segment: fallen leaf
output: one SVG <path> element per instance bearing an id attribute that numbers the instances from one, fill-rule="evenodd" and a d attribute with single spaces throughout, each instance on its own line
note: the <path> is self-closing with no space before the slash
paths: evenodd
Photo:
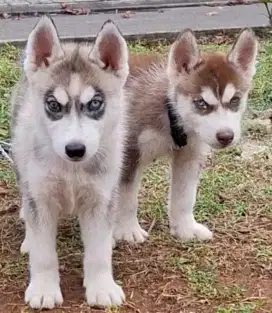
<path id="1" fill-rule="evenodd" d="M 136 13 L 131 11 L 126 11 L 125 13 L 121 14 L 122 19 L 123 18 L 129 19 Z"/>
<path id="2" fill-rule="evenodd" d="M 67 8 L 67 4 L 65 3 L 61 3 L 61 7 L 62 9 L 66 9 Z"/>
<path id="3" fill-rule="evenodd" d="M 88 15 L 90 10 L 87 8 L 83 8 L 75 9 L 71 8 L 65 3 L 61 3 L 62 12 L 65 14 L 76 15 Z"/>
<path id="4" fill-rule="evenodd" d="M 4 19 L 8 19 L 10 16 L 8 13 L 4 12 L 5 13 L 1 13 L 1 15 Z"/>
<path id="5" fill-rule="evenodd" d="M 0 186 L 0 195 L 3 196 L 9 194 L 9 190 Z"/>
<path id="6" fill-rule="evenodd" d="M 249 1 L 247 0 L 229 0 L 227 3 L 227 5 L 236 5 L 245 4 L 249 4 Z"/>

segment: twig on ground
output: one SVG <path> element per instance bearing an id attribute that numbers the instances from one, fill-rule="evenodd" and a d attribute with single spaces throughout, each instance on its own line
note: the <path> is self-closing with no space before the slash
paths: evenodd
<path id="1" fill-rule="evenodd" d="M 156 218 L 154 218 L 149 228 L 148 233 L 149 235 L 155 225 L 156 221 Z"/>

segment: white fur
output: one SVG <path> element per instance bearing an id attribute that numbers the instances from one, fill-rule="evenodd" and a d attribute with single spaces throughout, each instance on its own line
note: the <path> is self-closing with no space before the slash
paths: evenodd
<path id="1" fill-rule="evenodd" d="M 174 151 L 172 159 L 172 169 L 169 208 L 168 212 L 171 230 L 171 234 L 185 240 L 193 239 L 195 238 L 201 240 L 208 240 L 212 239 L 212 233 L 208 228 L 201 224 L 197 223 L 194 217 L 193 210 L 196 199 L 197 186 L 199 181 L 199 177 L 201 169 L 201 164 L 204 160 L 207 153 L 208 146 L 204 144 L 196 137 L 192 137 L 187 146 L 186 146 L 180 151 Z"/>
<path id="2" fill-rule="evenodd" d="M 234 134 L 233 145 L 238 143 L 240 139 L 241 135 L 241 120 L 246 107 L 247 93 L 242 100 L 241 98 L 240 109 L 236 112 L 232 111 L 219 105 L 218 108 L 209 114 L 205 115 L 201 115 L 196 113 L 194 109 L 194 105 L 190 97 L 187 97 L 179 93 L 177 100 L 178 103 L 177 108 L 178 113 L 183 117 L 183 124 L 186 131 L 191 134 L 196 134 L 200 138 L 203 143 L 205 143 L 213 148 L 220 148 L 220 144 L 217 140 L 216 135 L 219 132 L 223 130 L 228 129 L 232 130 Z"/>
<path id="3" fill-rule="evenodd" d="M 229 103 L 231 99 L 232 99 L 235 94 L 236 90 L 233 84 L 232 83 L 228 83 L 225 88 L 222 98 L 222 103 Z"/>
<path id="4" fill-rule="evenodd" d="M 83 284 L 86 289 L 87 304 L 92 305 L 105 306 L 120 305 L 126 299 L 121 287 L 120 287 L 115 283 L 111 274 L 112 272 L 112 266 L 109 258 L 108 257 L 112 252 L 112 226 L 105 217 L 106 211 L 101 213 L 101 207 L 97 207 L 92 211 L 88 210 L 79 212 L 80 225 L 82 230 L 82 238 L 85 246 L 84 267 L 84 280 Z M 105 188 L 107 186 L 117 185 L 116 176 L 110 175 L 107 181 L 96 180 L 96 188 L 107 191 L 108 194 L 103 194 L 106 199 L 111 197 L 110 190 Z M 114 157 L 114 162 L 119 162 L 115 157 L 120 157 L 117 152 Z M 119 168 L 110 171 L 118 175 Z M 109 201 L 105 201 L 103 207 L 107 207 Z"/>
<path id="5" fill-rule="evenodd" d="M 58 87 L 55 89 L 53 94 L 56 99 L 60 104 L 65 105 L 68 103 L 69 99 L 69 98 L 66 92 L 63 88 L 59 87 Z"/>
<path id="6" fill-rule="evenodd" d="M 22 194 L 22 205 L 20 216 L 25 220 L 26 236 L 21 248 L 21 252 L 29 252 L 30 272 L 30 282 L 25 294 L 25 301 L 33 308 L 52 308 L 63 301 L 59 283 L 58 262 L 56 250 L 56 244 L 57 222 L 60 215 L 73 214 L 79 217 L 85 251 L 84 256 L 84 282 L 88 304 L 101 306 L 120 305 L 124 300 L 124 294 L 121 288 L 115 283 L 112 275 L 111 254 L 114 194 L 118 185 L 123 154 L 125 104 L 122 89 L 125 79 L 125 75 L 117 77 L 115 73 L 98 69 L 99 85 L 105 94 L 109 102 L 104 115 L 100 120 L 93 120 L 83 115 L 78 116 L 73 105 L 71 112 L 60 120 L 52 121 L 45 115 L 43 98 L 45 90 L 54 83 L 45 69 L 37 69 L 38 74 L 31 73 L 31 85 L 28 81 L 20 86 L 19 93 L 13 100 L 13 105 L 19 109 L 16 123 L 13 130 L 12 150 L 16 166 L 20 176 L 20 186 Z M 64 154 L 65 144 L 75 140 L 84 143 L 87 149 L 84 161 L 76 163 L 68 162 Z M 80 72 L 77 76 L 71 73 L 71 83 L 68 92 L 70 97 L 79 96 L 83 89 L 89 86 L 83 86 L 80 77 Z M 38 29 L 34 29 L 30 36 L 27 47 L 27 54 L 25 62 L 27 74 L 33 69 L 30 64 L 34 59 L 32 46 Z M 42 18 L 37 27 L 46 27 L 53 34 L 54 42 L 52 43 L 53 51 L 62 49 L 58 40 L 55 29 L 48 18 Z M 64 101 L 64 94 L 61 89 L 57 89 L 55 96 Z M 127 68 L 126 57 L 120 55 L 121 62 L 120 67 Z M 119 38 L 123 49 L 127 45 L 118 31 Z M 108 27 L 114 30 L 115 26 L 110 22 Z M 104 38 L 100 33 L 100 41 Z"/>
<path id="7" fill-rule="evenodd" d="M 141 153 L 141 159 L 144 163 L 144 165 L 148 164 L 151 162 L 156 158 L 166 154 L 169 153 L 170 149 L 170 145 L 171 145 L 164 136 L 162 136 L 159 132 L 152 129 L 147 128 L 140 134 L 138 139 L 138 143 Z"/>
<path id="8" fill-rule="evenodd" d="M 95 91 L 93 87 L 89 87 L 85 89 L 84 89 L 80 96 L 80 102 L 85 104 L 86 103 L 90 101 L 93 97 L 95 93 Z"/>
<path id="9" fill-rule="evenodd" d="M 71 77 L 69 88 L 69 92 L 70 96 L 74 98 L 80 96 L 81 92 L 82 84 L 80 76 L 77 74 L 72 74 Z"/>
<path id="10" fill-rule="evenodd" d="M 94 120 L 90 120 L 87 116 L 83 116 L 79 118 L 77 113 L 75 107 L 73 107 L 70 114 L 64 117 L 59 121 L 53 121 L 47 120 L 46 125 L 48 133 L 52 141 L 52 144 L 55 151 L 60 157 L 69 161 L 69 157 L 65 154 L 65 146 L 71 143 L 76 142 L 80 142 L 86 146 L 86 152 L 81 162 L 86 162 L 90 160 L 94 155 L 97 151 L 99 147 L 101 138 L 101 134 L 105 124 L 105 120 L 103 119 L 99 121 Z"/>
<path id="11" fill-rule="evenodd" d="M 215 96 L 211 88 L 209 87 L 204 87 L 203 86 L 201 95 L 202 97 L 205 101 L 207 103 L 210 105 L 212 105 L 216 106 L 218 104 L 218 100 Z"/>
<path id="12" fill-rule="evenodd" d="M 141 170 L 139 169 L 135 179 L 132 184 L 125 185 L 120 187 L 120 194 L 118 203 L 118 207 L 121 211 L 116 220 L 114 231 L 114 238 L 113 247 L 116 243 L 118 241 L 124 240 L 130 243 L 141 243 L 145 241 L 148 237 L 148 233 L 140 226 L 137 218 L 138 200 L 138 193 L 140 185 Z"/>

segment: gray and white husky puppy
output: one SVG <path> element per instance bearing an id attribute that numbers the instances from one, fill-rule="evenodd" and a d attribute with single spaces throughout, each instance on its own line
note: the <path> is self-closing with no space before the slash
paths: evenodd
<path id="1" fill-rule="evenodd" d="M 55 25 L 49 17 L 43 16 L 30 34 L 27 43 L 24 62 L 24 73 L 14 92 L 12 99 L 12 149 L 22 197 L 21 217 L 25 220 L 26 236 L 21 248 L 21 252 L 29 252 L 30 272 L 30 282 L 25 293 L 25 301 L 33 308 L 52 308 L 63 301 L 60 285 L 56 247 L 56 240 L 58 217 L 64 214 L 73 214 L 78 216 L 84 245 L 84 283 L 88 304 L 101 306 L 120 305 L 124 299 L 124 294 L 121 288 L 114 282 L 111 263 L 112 247 L 113 203 L 119 179 L 123 152 L 124 124 L 124 104 L 123 87 L 128 75 L 128 51 L 126 43 L 118 29 L 111 20 L 105 23 L 98 34 L 94 44 L 61 43 Z"/>

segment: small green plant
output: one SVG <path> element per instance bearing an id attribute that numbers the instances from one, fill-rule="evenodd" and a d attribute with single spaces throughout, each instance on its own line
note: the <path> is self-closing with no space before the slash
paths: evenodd
<path id="1" fill-rule="evenodd" d="M 207 297 L 215 297 L 217 294 L 217 290 L 215 286 L 217 278 L 217 276 L 215 272 L 208 270 L 200 270 L 195 268 L 197 267 L 193 266 L 187 266 L 187 276 L 191 289 L 195 291 L 198 295 L 201 295 Z"/>

